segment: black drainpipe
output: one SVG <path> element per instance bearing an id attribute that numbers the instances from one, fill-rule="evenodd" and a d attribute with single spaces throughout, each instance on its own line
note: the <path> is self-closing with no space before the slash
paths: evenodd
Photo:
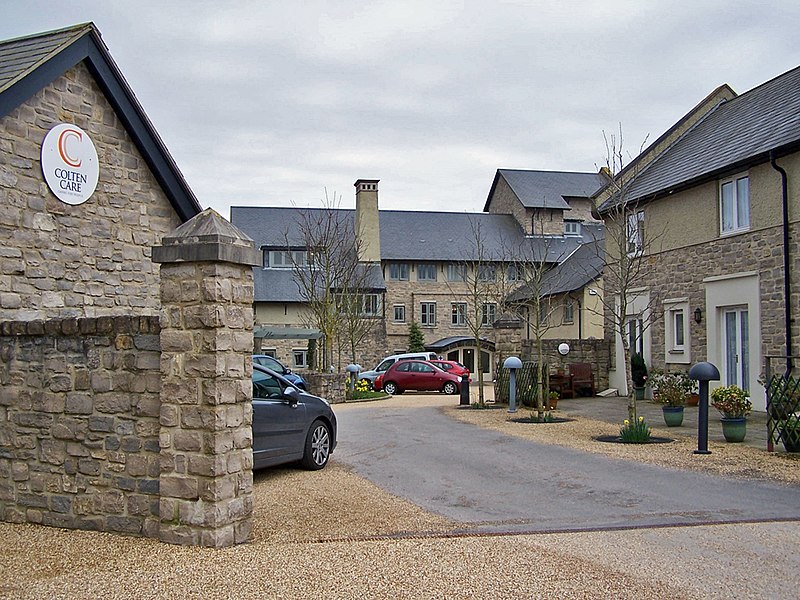
<path id="1" fill-rule="evenodd" d="M 785 313 L 785 330 L 786 342 L 787 370 L 786 375 L 788 376 L 792 369 L 792 358 L 791 326 L 792 322 L 791 311 L 790 255 L 789 252 L 789 226 L 788 197 L 787 174 L 785 170 L 777 165 L 774 151 L 770 151 L 770 163 L 773 168 L 781 174 L 782 182 L 782 203 L 784 279 Z"/>

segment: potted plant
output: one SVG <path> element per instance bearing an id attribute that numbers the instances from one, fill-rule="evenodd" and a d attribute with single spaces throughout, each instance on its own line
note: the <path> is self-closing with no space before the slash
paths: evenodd
<path id="1" fill-rule="evenodd" d="M 641 353 L 634 353 L 631 357 L 631 376 L 634 386 L 634 391 L 636 400 L 644 400 L 645 388 L 648 376 L 648 370 L 644 359 Z"/>
<path id="2" fill-rule="evenodd" d="M 548 403 L 547 410 L 556 410 L 558 401 L 560 399 L 560 395 L 558 391 L 552 390 L 549 393 Z"/>
<path id="3" fill-rule="evenodd" d="M 659 372 L 654 374 L 650 381 L 653 388 L 654 401 L 662 404 L 662 411 L 665 422 L 668 427 L 676 427 L 682 425 L 684 414 L 684 408 L 686 397 L 684 377 L 684 373 L 672 372 Z"/>
<path id="4" fill-rule="evenodd" d="M 752 411 L 752 404 L 745 390 L 735 385 L 717 387 L 711 392 L 712 405 L 720 411 L 723 416 L 721 420 L 724 438 L 729 442 L 740 442 L 744 440 L 746 433 L 746 416 Z"/>
<path id="5" fill-rule="evenodd" d="M 680 374 L 686 398 L 685 402 L 687 406 L 698 406 L 699 402 L 698 381 L 691 379 L 686 371 L 682 371 Z"/>
<path id="6" fill-rule="evenodd" d="M 793 453 L 800 452 L 800 413 L 789 415 L 787 419 L 778 423 L 778 429 L 780 432 L 780 437 L 786 452 L 791 452 Z"/>

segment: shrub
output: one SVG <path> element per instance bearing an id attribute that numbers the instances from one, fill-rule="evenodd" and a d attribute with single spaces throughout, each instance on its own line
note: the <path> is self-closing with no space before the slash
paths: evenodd
<path id="1" fill-rule="evenodd" d="M 742 418 L 747 416 L 752 410 L 752 404 L 745 391 L 741 388 L 735 385 L 729 385 L 716 388 L 711 392 L 712 405 L 716 408 L 727 418 Z"/>
<path id="2" fill-rule="evenodd" d="M 643 387 L 647 380 L 648 373 L 645 361 L 641 353 L 634 353 L 631 358 L 631 374 L 633 382 L 636 387 Z"/>

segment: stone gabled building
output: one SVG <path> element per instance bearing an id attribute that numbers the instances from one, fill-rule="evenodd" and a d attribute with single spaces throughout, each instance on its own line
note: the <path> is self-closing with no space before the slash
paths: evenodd
<path id="1" fill-rule="evenodd" d="M 602 238 L 602 224 L 591 216 L 591 197 L 605 180 L 601 174 L 498 170 L 483 213 L 382 210 L 378 209 L 378 180 L 356 181 L 356 210 L 337 209 L 359 230 L 365 260 L 377 270 L 369 290 L 365 290 L 365 317 L 376 320 L 372 335 L 363 345 L 358 361 L 367 369 L 387 354 L 407 351 L 410 323 L 420 323 L 428 349 L 492 377 L 496 344 L 495 323 L 500 316 L 496 301 L 487 301 L 480 307 L 482 343 L 478 349 L 467 325 L 466 311 L 472 309 L 467 286 L 472 270 L 480 268 L 489 277 L 502 281 L 510 292 L 524 281 L 511 266 L 513 253 L 521 251 L 554 267 L 565 261 L 583 245 Z M 302 250 L 297 225 L 298 215 L 324 209 L 261 207 L 232 207 L 230 220 L 256 241 L 264 256 L 263 267 L 255 269 L 256 330 L 266 332 L 262 350 L 297 368 L 305 367 L 307 345 L 301 332 L 306 310 L 293 273 L 291 261 L 286 260 L 287 241 L 292 250 Z M 597 330 L 576 326 L 587 312 L 586 304 L 576 302 L 563 329 L 554 328 L 553 336 L 598 337 Z M 485 265 L 475 266 L 475 233 L 479 230 Z M 573 294 L 581 298 L 586 285 L 582 285 L 552 293 L 559 298 Z M 550 318 L 554 321 L 563 319 L 561 304 Z M 521 338 L 531 333 L 523 329 Z"/>
<path id="2" fill-rule="evenodd" d="M 649 270 L 648 277 L 630 298 L 628 321 L 630 338 L 651 366 L 685 370 L 693 363 L 707 359 L 719 367 L 723 384 L 737 384 L 750 391 L 756 409 L 765 409 L 764 388 L 758 383 L 768 356 L 790 354 L 798 349 L 798 328 L 794 320 L 800 300 L 797 243 L 800 193 L 800 68 L 796 68 L 739 96 L 726 85 L 719 87 L 651 146 L 618 176 L 625 184 L 624 198 L 608 194 L 611 187 L 597 195 L 600 213 L 608 217 L 620 200 L 630 207 L 635 225 L 628 232 L 633 253 L 642 253 Z M 623 389 L 621 340 L 616 339 L 616 369 L 611 374 L 611 385 Z M 658 242 L 650 245 L 642 243 L 649 238 Z M 607 284 L 606 294 L 617 292 Z"/>
<path id="3" fill-rule="evenodd" d="M 158 267 L 150 259 L 152 245 L 202 209 L 112 58 L 96 27 L 90 23 L 59 30 L 0 42 L 0 278 L 0 320 L 31 320 L 55 317 L 107 316 L 134 310 L 142 314 L 156 314 L 160 306 L 158 291 Z M 47 159 L 51 150 L 59 162 L 51 169 L 56 182 L 47 182 Z M 94 162 L 94 181 L 81 170 Z M 43 150 L 49 132 L 56 145 Z M 55 193 L 72 188 L 73 196 Z"/>

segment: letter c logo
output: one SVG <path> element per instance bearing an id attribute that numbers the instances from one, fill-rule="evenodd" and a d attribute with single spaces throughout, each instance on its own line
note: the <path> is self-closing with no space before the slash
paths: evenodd
<path id="1" fill-rule="evenodd" d="M 68 151 L 68 143 L 70 139 L 75 138 L 79 144 L 82 140 L 82 133 L 73 129 L 66 129 L 58 136 L 58 151 L 61 158 L 66 164 L 74 168 L 80 167 L 82 162 L 80 158 L 76 158 L 70 155 Z"/>

